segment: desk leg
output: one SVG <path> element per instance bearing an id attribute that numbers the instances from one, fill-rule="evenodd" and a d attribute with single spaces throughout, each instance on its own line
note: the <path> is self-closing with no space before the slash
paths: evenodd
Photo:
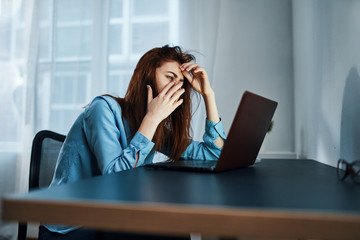
<path id="1" fill-rule="evenodd" d="M 19 223 L 18 226 L 18 238 L 16 239 L 21 240 L 25 240 L 27 236 L 27 223 Z"/>

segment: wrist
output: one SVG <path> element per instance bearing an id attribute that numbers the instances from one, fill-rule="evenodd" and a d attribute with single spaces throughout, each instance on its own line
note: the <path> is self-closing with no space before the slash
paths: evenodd
<path id="1" fill-rule="evenodd" d="M 203 94 L 202 95 L 205 101 L 210 100 L 215 98 L 215 94 L 213 90 L 211 89 L 207 91 Z"/>
<path id="2" fill-rule="evenodd" d="M 205 104 L 206 110 L 207 119 L 215 123 L 218 123 L 220 120 L 218 112 L 216 105 L 215 94 L 213 90 L 211 88 L 211 91 L 209 91 L 205 94 L 203 96 Z"/>
<path id="3" fill-rule="evenodd" d="M 151 141 L 156 131 L 158 124 L 156 119 L 152 117 L 148 114 L 147 113 L 144 117 L 142 122 L 138 130 L 139 132 Z"/>
<path id="4" fill-rule="evenodd" d="M 147 122 L 147 123 L 157 127 L 160 124 L 161 120 L 159 119 L 158 118 L 156 115 L 148 112 L 144 117 L 143 121 Z"/>

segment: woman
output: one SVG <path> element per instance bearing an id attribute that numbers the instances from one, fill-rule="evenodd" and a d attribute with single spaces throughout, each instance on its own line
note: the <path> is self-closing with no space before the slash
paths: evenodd
<path id="1" fill-rule="evenodd" d="M 139 60 L 124 98 L 119 98 L 108 95 L 96 97 L 86 109 L 79 116 L 70 130 L 59 155 L 52 186 L 74 181 L 102 174 L 116 172 L 141 166 L 152 161 L 154 157 L 155 151 L 159 151 L 174 159 L 194 159 L 217 160 L 219 156 L 226 137 L 222 127 L 215 101 L 215 95 L 210 85 L 206 71 L 193 61 L 195 56 L 182 51 L 180 47 L 171 47 L 167 46 L 156 48 L 149 51 Z M 191 93 L 192 89 L 201 94 L 205 102 L 207 119 L 204 137 L 204 142 L 192 141 L 190 135 L 191 107 Z M 80 239 L 83 235 L 88 240 L 92 235 L 94 240 L 99 238 L 99 234 L 105 234 L 76 227 L 46 225 L 40 227 L 39 239 L 72 238 Z M 143 236 L 133 236 L 133 239 L 139 239 Z M 131 239 L 128 235 L 123 239 Z"/>

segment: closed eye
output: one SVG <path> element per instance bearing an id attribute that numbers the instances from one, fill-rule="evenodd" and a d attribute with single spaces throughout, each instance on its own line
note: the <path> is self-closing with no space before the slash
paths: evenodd
<path id="1" fill-rule="evenodd" d="M 167 75 L 166 77 L 171 80 L 174 80 L 175 78 L 173 76 Z"/>

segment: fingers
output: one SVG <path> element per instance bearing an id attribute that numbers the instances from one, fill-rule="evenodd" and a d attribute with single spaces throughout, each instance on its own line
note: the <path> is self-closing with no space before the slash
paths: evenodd
<path id="1" fill-rule="evenodd" d="M 189 82 L 192 82 L 193 78 L 199 77 L 203 77 L 207 78 L 207 74 L 204 68 L 201 67 L 197 64 L 193 62 L 187 62 L 189 63 L 185 63 L 180 66 L 180 69 L 185 78 L 189 80 Z M 191 72 L 192 74 L 189 73 Z"/>
<path id="2" fill-rule="evenodd" d="M 147 99 L 147 103 L 150 103 L 153 99 L 153 92 L 151 86 L 147 85 L 147 90 L 148 94 Z"/>
<path id="3" fill-rule="evenodd" d="M 185 89 L 182 88 L 183 83 L 181 82 L 180 82 L 176 84 L 174 82 L 170 82 L 170 83 L 166 85 L 162 91 L 158 94 L 157 99 L 162 100 L 160 101 L 166 104 L 170 103 L 170 105 L 176 104 L 180 101 L 179 99 L 181 95 L 185 92 Z M 153 100 L 153 96 L 152 91 L 150 85 L 148 88 L 148 103 Z M 182 100 L 180 103 L 181 104 Z"/>
<path id="4" fill-rule="evenodd" d="M 174 85 L 174 83 L 169 83 L 168 85 L 164 87 L 165 91 L 161 91 L 154 99 L 153 96 L 152 90 L 150 86 L 146 87 L 148 88 L 148 100 L 147 111 L 150 115 L 151 116 L 155 116 L 155 118 L 161 121 L 167 117 L 178 107 L 183 103 L 183 99 L 180 99 L 180 97 L 185 91 L 185 89 L 181 88 L 182 83 Z"/>
<path id="5" fill-rule="evenodd" d="M 169 104 L 171 111 L 172 112 L 183 103 L 183 99 L 180 99 L 181 96 L 184 92 L 185 94 L 185 89 L 182 88 L 182 84 L 181 82 L 177 84 L 167 84 L 171 86 L 169 90 L 163 95 L 163 102 Z"/>
<path id="6" fill-rule="evenodd" d="M 159 94 L 160 96 L 164 96 L 167 95 L 167 94 L 172 87 L 174 86 L 175 82 L 172 81 L 166 85 L 161 91 Z"/>
<path id="7" fill-rule="evenodd" d="M 182 71 L 182 73 L 186 79 L 190 82 L 192 82 L 193 78 L 191 74 L 187 71 Z"/>
<path id="8" fill-rule="evenodd" d="M 178 107 L 183 103 L 183 99 L 180 99 L 174 103 L 174 110 Z"/>
<path id="9" fill-rule="evenodd" d="M 174 85 L 173 83 L 173 86 L 167 91 L 165 96 L 169 96 L 167 97 L 172 98 L 173 95 L 182 88 L 183 83 L 181 82 L 178 83 Z"/>
<path id="10" fill-rule="evenodd" d="M 190 72 L 190 71 L 194 73 L 203 72 L 205 71 L 204 68 L 201 67 L 197 64 L 193 62 L 189 62 L 182 64 L 180 67 L 181 70 L 184 71 Z"/>
<path id="11" fill-rule="evenodd" d="M 182 88 L 178 90 L 171 96 L 170 101 L 171 102 L 175 103 L 181 100 L 179 100 L 179 99 L 182 94 L 185 93 L 185 89 Z"/>
<path id="12" fill-rule="evenodd" d="M 193 62 L 189 62 L 182 64 L 180 67 L 180 69 L 183 71 L 188 71 L 188 72 L 194 69 L 195 68 L 199 67 L 199 65 Z"/>

